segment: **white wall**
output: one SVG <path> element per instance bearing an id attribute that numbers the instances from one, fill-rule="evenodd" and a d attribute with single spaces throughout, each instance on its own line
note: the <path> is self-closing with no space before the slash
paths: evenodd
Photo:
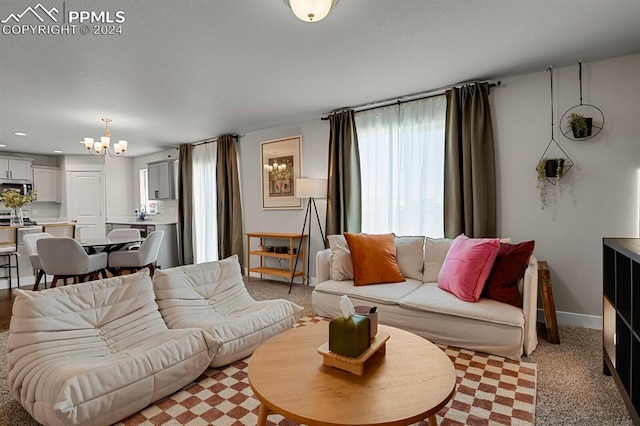
<path id="1" fill-rule="evenodd" d="M 557 124 L 565 111 L 579 102 L 578 65 L 555 70 L 554 79 L 555 138 L 575 163 L 559 185 L 548 190 L 549 207 L 542 211 L 536 186 L 537 178 L 535 167 L 551 138 L 550 113 L 549 75 L 546 71 L 502 80 L 504 86 L 493 90 L 493 117 L 497 151 L 499 232 L 515 241 L 536 240 L 536 258 L 549 261 L 559 323 L 601 326 L 602 304 L 602 237 L 638 237 L 638 219 L 640 151 L 640 54 L 583 64 L 583 103 L 595 105 L 604 112 L 605 126 L 599 135 L 587 141 L 572 141 L 562 135 Z"/>
<path id="2" fill-rule="evenodd" d="M 105 169 L 106 217 L 125 216 L 133 216 L 134 210 L 138 208 L 133 202 L 133 194 L 138 186 L 134 186 L 133 171 L 133 159 L 126 157 L 113 158 L 105 157 Z"/>
<path id="3" fill-rule="evenodd" d="M 604 112 L 606 123 L 600 135 L 588 141 L 576 142 L 563 137 L 556 125 L 565 111 L 579 102 L 578 65 L 555 70 L 554 80 L 555 137 L 575 163 L 558 187 L 549 188 L 547 209 L 540 208 L 535 167 L 551 138 L 549 94 L 549 74 L 545 71 L 516 77 L 502 78 L 503 86 L 492 90 L 492 98 L 498 181 L 498 229 L 501 235 L 511 237 L 514 242 L 536 240 L 535 257 L 549 262 L 558 319 L 560 323 L 600 327 L 602 314 L 601 249 L 603 237 L 637 237 L 639 233 L 640 115 L 640 54 L 583 64 L 583 102 L 595 105 Z M 305 210 L 266 211 L 261 209 L 260 142 L 303 134 L 303 176 L 308 177 L 326 177 L 329 129 L 328 122 L 317 119 L 248 133 L 240 139 L 241 171 L 245 232 L 300 232 Z M 319 235 L 314 227 L 312 255 L 321 247 Z M 323 200 L 318 206 L 324 227 L 326 204 Z M 313 257 L 311 275 L 315 276 Z"/>
<path id="4" fill-rule="evenodd" d="M 314 120 L 280 126 L 248 133 L 242 136 L 237 144 L 240 157 L 240 162 L 244 223 L 244 232 L 268 232 L 301 233 L 305 215 L 305 209 L 291 210 L 262 210 L 261 179 L 262 167 L 260 155 L 260 146 L 261 142 L 293 136 L 302 135 L 301 158 L 302 156 L 301 173 L 303 177 L 322 178 L 327 178 L 329 127 L 328 121 L 321 121 L 319 117 Z M 315 251 L 324 248 L 314 213 L 312 222 L 310 275 L 315 278 Z M 320 220 L 324 232 L 326 212 L 326 200 L 316 200 Z M 257 266 L 258 258 L 254 256 L 252 265 Z"/>

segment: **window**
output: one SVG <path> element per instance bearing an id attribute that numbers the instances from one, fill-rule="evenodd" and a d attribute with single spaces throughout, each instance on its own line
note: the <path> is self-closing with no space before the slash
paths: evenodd
<path id="1" fill-rule="evenodd" d="M 192 176 L 193 186 L 193 228 L 194 260 L 196 264 L 211 261 L 218 260 L 217 209 L 216 174 L 217 146 L 215 142 L 195 145 L 193 152 Z"/>
<path id="2" fill-rule="evenodd" d="M 139 185 L 140 183 L 139 192 L 140 206 L 144 206 L 147 215 L 152 214 L 158 214 L 160 209 L 160 201 L 148 199 L 148 175 L 146 167 L 145 169 L 140 169 L 139 174 Z"/>
<path id="3" fill-rule="evenodd" d="M 436 238 L 444 236 L 443 202 L 444 186 L 444 141 L 446 100 L 443 95 L 355 113 L 358 137 L 362 183 L 362 231 L 368 233 L 382 233 L 393 232 L 397 235 L 424 235 Z"/>

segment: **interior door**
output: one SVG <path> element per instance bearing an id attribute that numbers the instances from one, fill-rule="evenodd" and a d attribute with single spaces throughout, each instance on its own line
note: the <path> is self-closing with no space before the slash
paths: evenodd
<path id="1" fill-rule="evenodd" d="M 102 180 L 102 172 L 98 171 L 67 171 L 67 177 L 69 216 L 71 220 L 76 221 L 76 238 L 101 238 L 105 236 L 104 199 L 104 190 Z"/>

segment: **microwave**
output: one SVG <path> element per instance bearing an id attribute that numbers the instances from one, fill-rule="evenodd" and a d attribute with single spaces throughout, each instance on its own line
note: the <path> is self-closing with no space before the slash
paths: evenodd
<path id="1" fill-rule="evenodd" d="M 0 194 L 6 189 L 11 189 L 16 191 L 22 195 L 28 194 L 33 191 L 33 185 L 30 183 L 25 183 L 5 182 L 0 182 Z"/>

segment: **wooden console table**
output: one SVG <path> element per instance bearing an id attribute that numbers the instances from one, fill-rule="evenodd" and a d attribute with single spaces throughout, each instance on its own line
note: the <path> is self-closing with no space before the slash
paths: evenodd
<path id="1" fill-rule="evenodd" d="M 546 329 L 547 340 L 552 343 L 559 344 L 560 340 L 555 307 L 551 280 L 547 262 L 545 261 L 538 261 L 538 283 L 540 291 L 544 313 L 544 317 Z"/>
<path id="2" fill-rule="evenodd" d="M 295 250 L 297 250 L 301 239 L 301 234 L 286 233 L 258 232 L 246 233 L 247 241 L 247 267 L 248 269 L 247 280 L 250 281 L 252 272 L 260 274 L 261 279 L 265 275 L 284 277 L 290 281 L 295 277 L 300 276 L 304 278 L 306 275 L 305 251 L 307 234 L 302 235 L 301 251 L 298 260 L 298 264 L 302 266 L 301 270 L 294 270 L 296 257 Z M 288 251 L 285 253 L 268 252 L 264 250 L 260 250 L 260 246 L 267 246 L 267 240 L 283 240 L 287 242 Z M 283 259 L 287 261 L 287 268 L 278 268 L 265 266 L 264 262 L 264 258 L 268 258 Z M 259 266 L 253 267 L 251 265 L 252 256 L 258 256 L 260 260 Z M 259 241 L 252 249 L 251 242 L 252 238 L 257 238 Z"/>

